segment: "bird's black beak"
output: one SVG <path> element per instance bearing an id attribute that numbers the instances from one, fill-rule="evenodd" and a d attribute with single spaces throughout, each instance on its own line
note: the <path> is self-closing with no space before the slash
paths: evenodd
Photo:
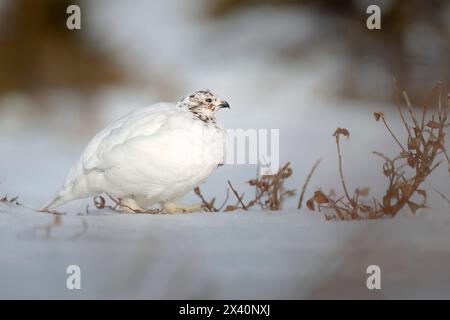
<path id="1" fill-rule="evenodd" d="M 225 101 L 224 102 L 218 105 L 219 110 L 220 109 L 225 108 L 231 109 L 230 108 L 229 104 Z"/>

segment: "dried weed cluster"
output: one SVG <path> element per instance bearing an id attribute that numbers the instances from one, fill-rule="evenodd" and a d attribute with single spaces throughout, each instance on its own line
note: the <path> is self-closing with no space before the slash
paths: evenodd
<path id="1" fill-rule="evenodd" d="M 215 204 L 217 198 L 213 198 L 209 201 L 205 199 L 199 187 L 194 188 L 194 192 L 201 200 L 203 209 L 208 212 L 218 212 L 222 211 L 227 212 L 233 211 L 241 209 L 246 211 L 253 206 L 260 206 L 261 209 L 267 209 L 275 211 L 282 210 L 285 199 L 295 195 L 295 190 L 284 188 L 284 181 L 292 176 L 292 170 L 290 166 L 290 162 L 287 162 L 275 175 L 264 175 L 259 178 L 253 179 L 247 182 L 250 186 L 254 187 L 255 194 L 252 200 L 244 201 L 244 194 L 240 194 L 233 186 L 230 181 L 227 181 L 229 188 L 227 191 L 226 197 L 222 204 L 217 208 Z M 96 209 L 105 209 L 117 211 L 123 209 L 125 206 L 120 199 L 107 195 L 109 199 L 113 202 L 113 205 L 107 205 L 104 196 L 98 196 L 93 199 Z M 144 211 L 137 211 L 127 208 L 136 213 L 148 213 L 155 214 L 163 212 L 158 209 L 151 209 Z M 230 197 L 230 189 L 237 201 L 233 204 L 227 204 Z M 85 212 L 88 213 L 88 207 Z"/>
<path id="2" fill-rule="evenodd" d="M 245 203 L 244 200 L 244 194 L 239 194 L 233 186 L 230 181 L 227 182 L 236 199 L 236 204 L 225 205 L 229 197 L 229 190 L 225 201 L 219 209 L 215 208 L 214 205 L 215 197 L 208 203 L 204 198 L 199 188 L 195 188 L 195 193 L 200 197 L 204 206 L 208 211 L 215 212 L 219 211 L 225 207 L 224 211 L 228 212 L 242 209 L 246 211 L 257 204 L 261 209 L 278 210 L 282 209 L 284 200 L 289 197 L 295 195 L 295 190 L 291 189 L 285 189 L 284 184 L 285 180 L 292 176 L 292 170 L 290 166 L 290 162 L 289 162 L 282 166 L 275 175 L 266 175 L 247 181 L 250 186 L 254 187 L 255 193 L 253 198 Z"/>
<path id="3" fill-rule="evenodd" d="M 336 140 L 340 178 L 344 195 L 338 198 L 333 190 L 326 194 L 320 190 L 315 191 L 313 197 L 307 201 L 308 209 L 316 210 L 328 209 L 333 214 L 325 214 L 326 219 L 348 220 L 363 219 L 375 219 L 383 217 L 393 217 L 406 205 L 414 213 L 420 208 L 426 207 L 427 193 L 421 186 L 425 180 L 444 160 L 448 163 L 450 173 L 450 160 L 445 145 L 446 128 L 450 125 L 447 118 L 450 105 L 449 100 L 443 107 L 440 83 L 433 90 L 430 96 L 421 109 L 420 115 L 413 109 L 406 92 L 402 92 L 406 105 L 406 118 L 400 100 L 400 91 L 396 90 L 397 109 L 406 133 L 406 140 L 403 144 L 387 122 L 383 112 L 374 112 L 375 121 L 381 121 L 398 146 L 398 154 L 393 157 L 389 157 L 380 152 L 372 152 L 383 160 L 382 174 L 387 178 L 387 185 L 383 199 L 369 198 L 369 188 L 358 188 L 350 196 L 344 177 L 340 141 L 341 135 L 348 138 L 350 134 L 346 128 L 338 128 L 333 135 Z M 438 103 L 437 109 L 430 112 L 431 102 L 437 96 Z"/>

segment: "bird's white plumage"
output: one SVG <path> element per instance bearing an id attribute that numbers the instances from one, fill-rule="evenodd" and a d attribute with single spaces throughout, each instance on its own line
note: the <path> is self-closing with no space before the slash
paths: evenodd
<path id="1" fill-rule="evenodd" d="M 85 148 L 76 164 L 70 171 L 63 186 L 52 201 L 47 204 L 45 208 L 56 207 L 74 199 L 87 197 L 105 193 L 121 198 L 133 198 L 142 207 L 177 199 L 196 187 L 220 165 L 224 162 L 227 135 L 224 129 L 214 121 L 204 121 L 188 106 L 178 103 L 160 103 L 155 105 L 134 111 L 111 124 L 98 133 Z"/>

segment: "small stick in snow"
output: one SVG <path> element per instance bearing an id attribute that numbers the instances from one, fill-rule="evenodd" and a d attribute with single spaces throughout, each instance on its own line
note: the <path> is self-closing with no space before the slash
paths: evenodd
<path id="1" fill-rule="evenodd" d="M 301 209 L 303 200 L 304 199 L 304 195 L 306 191 L 307 187 L 312 176 L 319 165 L 322 159 L 318 159 L 315 163 L 310 171 L 304 184 L 303 185 L 297 208 L 297 209 Z"/>
<path id="2" fill-rule="evenodd" d="M 244 203 L 243 203 L 241 198 L 237 192 L 233 187 L 230 181 L 229 180 L 227 181 L 232 191 L 235 195 L 245 211 L 247 211 L 248 210 Z"/>
<path id="3" fill-rule="evenodd" d="M 442 193 L 436 189 L 435 190 L 443 199 L 447 201 L 448 204 L 450 204 L 450 200 Z"/>
<path id="4" fill-rule="evenodd" d="M 194 188 L 194 193 L 201 199 L 202 203 L 206 208 L 209 212 L 217 212 L 218 210 L 212 206 L 207 202 L 201 192 L 199 187 L 195 187 L 197 188 Z"/>

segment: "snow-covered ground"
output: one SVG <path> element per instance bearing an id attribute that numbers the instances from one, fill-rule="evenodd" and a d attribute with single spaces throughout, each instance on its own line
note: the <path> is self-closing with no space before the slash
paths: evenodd
<path id="1" fill-rule="evenodd" d="M 54 216 L 11 205 L 0 204 L 0 298 L 288 298 L 450 298 L 450 207 L 432 190 L 435 188 L 449 195 L 449 175 L 443 166 L 426 183 L 429 208 L 412 217 L 406 210 L 394 219 L 350 222 L 325 222 L 319 214 L 294 209 L 298 197 L 286 203 L 284 212 L 199 213 L 184 215 L 132 215 L 93 211 L 91 199 L 75 201 L 61 209 L 68 214 L 61 217 L 60 224 L 53 226 Z M 335 143 L 332 134 L 338 126 L 350 129 L 351 139 L 343 143 L 344 169 L 350 189 L 368 185 L 374 195 L 379 195 L 384 185 L 380 160 L 370 153 L 373 149 L 392 155 L 396 146 L 380 123 L 374 121 L 372 111 L 383 111 L 396 132 L 401 132 L 401 125 L 391 105 L 344 101 L 333 96 L 333 83 L 338 82 L 343 64 L 340 43 L 324 43 L 322 51 L 303 59 L 280 60 L 278 55 L 293 42 L 316 36 L 313 16 L 307 12 L 294 13 L 288 7 L 275 12 L 263 8 L 224 19 L 214 24 L 199 18 L 200 13 L 190 1 L 170 1 L 161 2 L 137 1 L 131 6 L 122 1 L 94 1 L 83 14 L 95 16 L 83 30 L 93 28 L 97 35 L 112 52 L 119 53 L 129 70 L 143 73 L 152 79 L 149 86 L 133 85 L 108 89 L 96 94 L 93 102 L 98 109 L 80 109 L 83 102 L 69 90 L 49 93 L 48 105 L 57 107 L 51 114 L 36 116 L 32 100 L 15 93 L 1 97 L 0 138 L 0 194 L 19 195 L 19 202 L 36 209 L 52 196 L 88 140 L 107 123 L 131 109 L 160 101 L 160 92 L 152 86 L 163 76 L 174 85 L 167 99 L 175 100 L 194 90 L 208 87 L 230 102 L 231 110 L 219 113 L 219 120 L 228 128 L 280 129 L 280 162 L 291 161 L 295 173 L 287 186 L 299 189 L 316 159 L 323 159 L 310 184 L 307 196 L 317 187 L 340 190 Z M 207 198 L 218 196 L 218 204 L 224 198 L 228 179 L 242 192 L 252 193 L 243 182 L 255 176 L 256 167 L 251 165 L 227 165 L 216 171 L 201 187 Z M 82 273 L 82 291 L 66 290 L 66 267 L 73 264 L 80 265 Z M 382 291 L 368 290 L 366 286 L 366 267 L 373 264 L 380 265 L 382 274 Z M 190 203 L 199 200 L 191 193 L 183 201 Z M 86 204 L 90 204 L 89 216 L 85 214 Z M 391 92 L 379 93 L 389 97 Z"/>
<path id="2" fill-rule="evenodd" d="M 49 229 L 54 220 L 53 216 L 8 206 L 1 205 L 0 232 L 1 271 L 0 276 L 0 298 L 53 298 L 76 299 L 80 298 L 233 299 L 366 298 L 450 298 L 449 214 L 437 218 L 434 212 L 425 212 L 419 217 L 402 216 L 395 219 L 352 222 L 324 222 L 318 215 L 292 210 L 276 213 L 255 212 L 173 215 L 130 215 L 93 211 L 88 215 L 62 217 L 59 224 Z M 66 290 L 66 268 L 73 263 L 81 267 L 81 290 Z M 366 267 L 377 264 L 381 269 L 381 290 L 368 290 L 366 286 Z"/>

